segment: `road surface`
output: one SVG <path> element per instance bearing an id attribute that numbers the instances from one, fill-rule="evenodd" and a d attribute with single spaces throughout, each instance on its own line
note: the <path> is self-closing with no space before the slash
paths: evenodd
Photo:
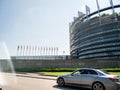
<path id="1" fill-rule="evenodd" d="M 86 90 L 88 89 L 83 89 L 79 88 L 66 86 L 64 87 L 59 87 L 56 83 L 56 77 L 41 76 L 38 74 L 29 74 L 31 73 L 17 74 L 16 75 L 9 73 L 5 73 L 2 75 L 2 79 L 3 77 L 4 79 L 2 82 L 2 90 Z"/>

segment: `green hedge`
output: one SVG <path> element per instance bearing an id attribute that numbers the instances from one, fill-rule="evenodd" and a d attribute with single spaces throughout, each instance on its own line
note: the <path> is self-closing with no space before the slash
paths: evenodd
<path id="1" fill-rule="evenodd" d="M 21 69 L 15 69 L 16 72 L 70 72 L 76 70 L 78 68 L 25 68 Z"/>
<path id="2" fill-rule="evenodd" d="M 103 68 L 105 69 L 101 69 L 106 71 L 109 72 L 120 72 L 120 68 Z"/>
<path id="3" fill-rule="evenodd" d="M 77 69 L 80 69 L 78 68 L 24 68 L 22 69 L 15 69 L 16 72 L 71 72 Z M 108 72 L 120 72 L 120 68 L 104 68 L 101 70 L 104 70 Z"/>

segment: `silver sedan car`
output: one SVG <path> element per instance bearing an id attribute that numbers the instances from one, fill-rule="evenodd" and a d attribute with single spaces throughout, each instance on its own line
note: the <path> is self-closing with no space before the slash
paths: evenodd
<path id="1" fill-rule="evenodd" d="M 84 88 L 88 88 L 94 90 L 120 90 L 120 77 L 118 76 L 113 75 L 109 75 L 108 73 L 98 69 L 84 68 L 82 69 L 73 71 L 71 74 L 66 75 L 62 75 L 57 78 L 57 82 L 59 86 L 69 85 L 74 86 L 82 87 Z"/>

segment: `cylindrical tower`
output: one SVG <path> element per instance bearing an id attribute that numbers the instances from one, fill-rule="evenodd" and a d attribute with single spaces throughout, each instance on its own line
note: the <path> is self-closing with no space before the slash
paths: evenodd
<path id="1" fill-rule="evenodd" d="M 87 15 L 87 18 L 83 13 L 83 16 L 79 16 L 76 20 L 74 20 L 70 26 L 70 47 L 71 57 L 74 59 L 108 59 L 116 59 L 120 58 L 120 15 L 116 14 L 103 15 L 103 16 L 101 15 L 99 19 L 99 16 L 93 17 L 92 16 L 98 13 L 97 11 L 95 12 L 94 12 L 89 15 Z M 106 7 L 108 8 L 101 9 L 98 11 L 101 12 L 114 8 L 112 7 Z M 119 8 L 120 6 L 120 5 L 117 5 L 113 7 L 115 8 Z M 89 16 L 89 20 L 87 19 Z"/>

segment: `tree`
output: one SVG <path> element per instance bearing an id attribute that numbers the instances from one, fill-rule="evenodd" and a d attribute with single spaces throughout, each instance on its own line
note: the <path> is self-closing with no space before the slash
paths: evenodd
<path id="1" fill-rule="evenodd" d="M 111 15 L 107 13 L 103 13 L 101 16 L 102 17 Z"/>

